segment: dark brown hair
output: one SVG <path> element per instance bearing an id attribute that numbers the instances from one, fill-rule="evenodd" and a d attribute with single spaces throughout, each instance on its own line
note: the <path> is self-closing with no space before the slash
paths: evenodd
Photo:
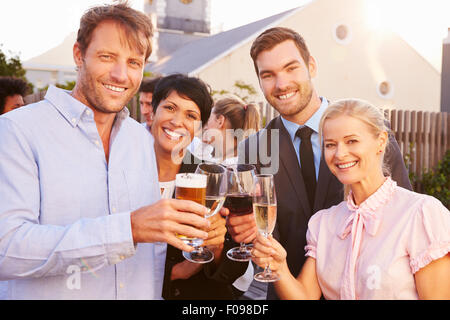
<path id="1" fill-rule="evenodd" d="M 152 99 L 152 106 L 155 113 L 160 103 L 169 96 L 172 92 L 176 92 L 179 96 L 192 101 L 197 105 L 200 110 L 202 124 L 205 124 L 208 120 L 213 104 L 213 100 L 211 96 L 211 90 L 208 84 L 207 84 L 197 77 L 191 77 L 184 74 L 175 73 L 161 78 L 156 84 Z"/>
<path id="2" fill-rule="evenodd" d="M 145 59 L 147 60 L 152 51 L 151 39 L 153 35 L 153 27 L 150 18 L 145 14 L 130 7 L 126 1 L 122 1 L 118 3 L 110 5 L 97 6 L 87 10 L 80 20 L 80 27 L 78 31 L 77 38 L 82 54 L 84 55 L 91 41 L 93 32 L 100 23 L 107 20 L 113 21 L 119 24 L 124 30 L 128 42 L 130 46 L 136 48 L 140 51 L 145 53 Z M 145 43 L 141 43 L 140 35 L 143 35 L 145 39 Z"/>
<path id="3" fill-rule="evenodd" d="M 28 86 L 26 82 L 20 78 L 10 77 L 0 77 L 0 114 L 3 114 L 7 96 L 21 95 L 23 98 L 27 94 L 28 90 Z"/>
<path id="4" fill-rule="evenodd" d="M 155 88 L 157 83 L 161 78 L 162 77 L 156 77 L 154 78 L 144 78 L 141 83 L 140 87 L 139 92 L 150 93 L 154 93 Z"/>
<path id="5" fill-rule="evenodd" d="M 259 54 L 264 51 L 269 50 L 281 43 L 288 40 L 292 40 L 298 48 L 301 55 L 305 63 L 308 64 L 310 55 L 309 51 L 306 45 L 305 41 L 302 36 L 293 30 L 288 28 L 282 27 L 274 27 L 266 30 L 257 37 L 253 43 L 250 52 L 251 57 L 254 63 L 255 70 L 257 74 L 259 73 L 258 66 L 257 68 L 256 60 Z"/>

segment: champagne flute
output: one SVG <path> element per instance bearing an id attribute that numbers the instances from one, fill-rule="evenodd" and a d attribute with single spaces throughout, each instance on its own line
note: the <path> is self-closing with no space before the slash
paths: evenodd
<path id="1" fill-rule="evenodd" d="M 224 206 L 230 211 L 230 215 L 244 215 L 253 213 L 252 198 L 251 194 L 253 186 L 253 178 L 255 174 L 255 166 L 251 165 L 241 164 L 239 165 L 232 165 L 227 167 L 228 178 L 228 191 Z M 241 242 L 239 247 L 232 248 L 227 253 L 228 258 L 235 261 L 245 262 L 251 260 L 251 251 L 245 243 Z"/>
<path id="2" fill-rule="evenodd" d="M 257 175 L 254 180 L 253 197 L 253 208 L 256 224 L 259 232 L 266 238 L 271 235 L 275 226 L 277 213 L 277 206 L 275 188 L 273 175 L 269 174 Z M 257 273 L 254 277 L 255 280 L 262 282 L 274 282 L 278 280 L 279 276 L 270 270 L 269 264 L 267 264 L 263 272 Z"/>
<path id="3" fill-rule="evenodd" d="M 205 218 L 209 218 L 218 213 L 224 204 L 227 188 L 226 170 L 223 166 L 216 164 L 210 164 L 202 163 L 198 165 L 195 173 L 206 176 L 205 206 L 209 209 L 209 211 Z M 195 251 L 189 252 L 183 251 L 184 258 L 194 263 L 208 263 L 214 259 L 214 255 L 212 251 L 202 246 L 203 240 L 201 239 L 197 239 L 192 243 Z"/>

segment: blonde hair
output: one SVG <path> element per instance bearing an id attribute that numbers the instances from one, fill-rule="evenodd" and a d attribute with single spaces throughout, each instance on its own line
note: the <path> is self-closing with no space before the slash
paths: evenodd
<path id="1" fill-rule="evenodd" d="M 384 131 L 390 133 L 390 130 L 386 124 L 386 120 L 383 111 L 377 107 L 364 100 L 353 98 L 351 99 L 344 99 L 338 100 L 330 104 L 321 117 L 319 128 L 319 133 L 320 143 L 322 146 L 323 136 L 323 127 L 326 120 L 335 118 L 342 115 L 346 115 L 358 119 L 366 124 L 374 136 L 377 137 Z M 382 156 L 383 158 L 382 165 L 383 175 L 390 175 L 390 170 L 384 160 L 384 156 L 389 145 L 389 140 L 387 140 L 386 148 Z M 350 190 L 350 186 L 344 185 L 344 197 L 346 198 Z"/>
<path id="2" fill-rule="evenodd" d="M 214 107 L 212 111 L 215 115 L 223 115 L 229 122 L 231 126 L 231 129 L 243 129 L 245 134 L 244 133 L 244 138 L 253 133 L 260 130 L 260 117 L 258 109 L 256 104 L 252 103 L 246 103 L 236 95 L 231 95 L 229 94 L 220 99 L 215 102 Z"/>

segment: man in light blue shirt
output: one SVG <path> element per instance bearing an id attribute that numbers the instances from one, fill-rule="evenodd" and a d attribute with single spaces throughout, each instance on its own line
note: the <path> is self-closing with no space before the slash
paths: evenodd
<path id="1" fill-rule="evenodd" d="M 198 230 L 209 226 L 207 220 L 198 215 L 204 215 L 207 209 L 190 201 L 172 200 L 161 200 L 152 138 L 141 125 L 131 119 L 125 105 L 137 91 L 142 77 L 144 64 L 151 52 L 150 39 L 153 30 L 147 16 L 122 4 L 93 7 L 82 17 L 77 41 L 74 46 L 74 57 L 78 72 L 77 85 L 71 93 L 51 86 L 43 101 L 19 109 L 0 117 L 0 281 L 8 280 L 8 299 L 160 299 L 165 261 L 156 257 L 153 242 L 167 242 L 183 250 L 193 250 L 176 237 L 175 232 L 195 237 L 206 238 L 208 233 Z"/>

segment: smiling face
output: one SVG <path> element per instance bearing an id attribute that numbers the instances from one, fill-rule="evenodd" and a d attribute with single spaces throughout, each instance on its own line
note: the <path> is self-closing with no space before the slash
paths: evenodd
<path id="1" fill-rule="evenodd" d="M 314 91 L 311 79 L 316 73 L 316 65 L 314 60 L 311 56 L 307 64 L 303 59 L 299 50 L 292 40 L 286 40 L 273 47 L 272 49 L 263 51 L 258 55 L 255 62 L 257 66 L 258 70 L 259 83 L 267 101 L 287 120 L 291 120 L 308 107 L 313 96 Z"/>
<path id="2" fill-rule="evenodd" d="M 91 108 L 96 112 L 109 114 L 120 112 L 136 93 L 139 87 L 142 78 L 145 61 L 145 52 L 141 52 L 135 48 L 131 48 L 125 37 L 125 32 L 119 24 L 111 20 L 107 20 L 100 23 L 93 32 L 91 40 L 84 54 L 83 55 L 77 42 L 74 46 L 74 58 L 79 71 L 77 84 L 73 92 L 75 98 Z"/>
<path id="3" fill-rule="evenodd" d="M 173 154 L 183 150 L 190 144 L 197 130 L 201 130 L 201 112 L 197 104 L 191 100 L 179 95 L 176 91 L 172 91 L 167 97 L 160 102 L 155 112 L 151 129 L 152 134 L 155 140 L 155 151 L 169 154 Z"/>
<path id="4" fill-rule="evenodd" d="M 330 170 L 338 179 L 342 183 L 348 185 L 362 184 L 369 182 L 377 181 L 383 177 L 383 173 L 382 166 L 383 156 L 387 141 L 387 132 L 384 131 L 376 136 L 370 126 L 359 119 L 346 115 L 341 115 L 324 121 L 323 128 L 323 134 L 324 156 L 327 164 Z"/>

